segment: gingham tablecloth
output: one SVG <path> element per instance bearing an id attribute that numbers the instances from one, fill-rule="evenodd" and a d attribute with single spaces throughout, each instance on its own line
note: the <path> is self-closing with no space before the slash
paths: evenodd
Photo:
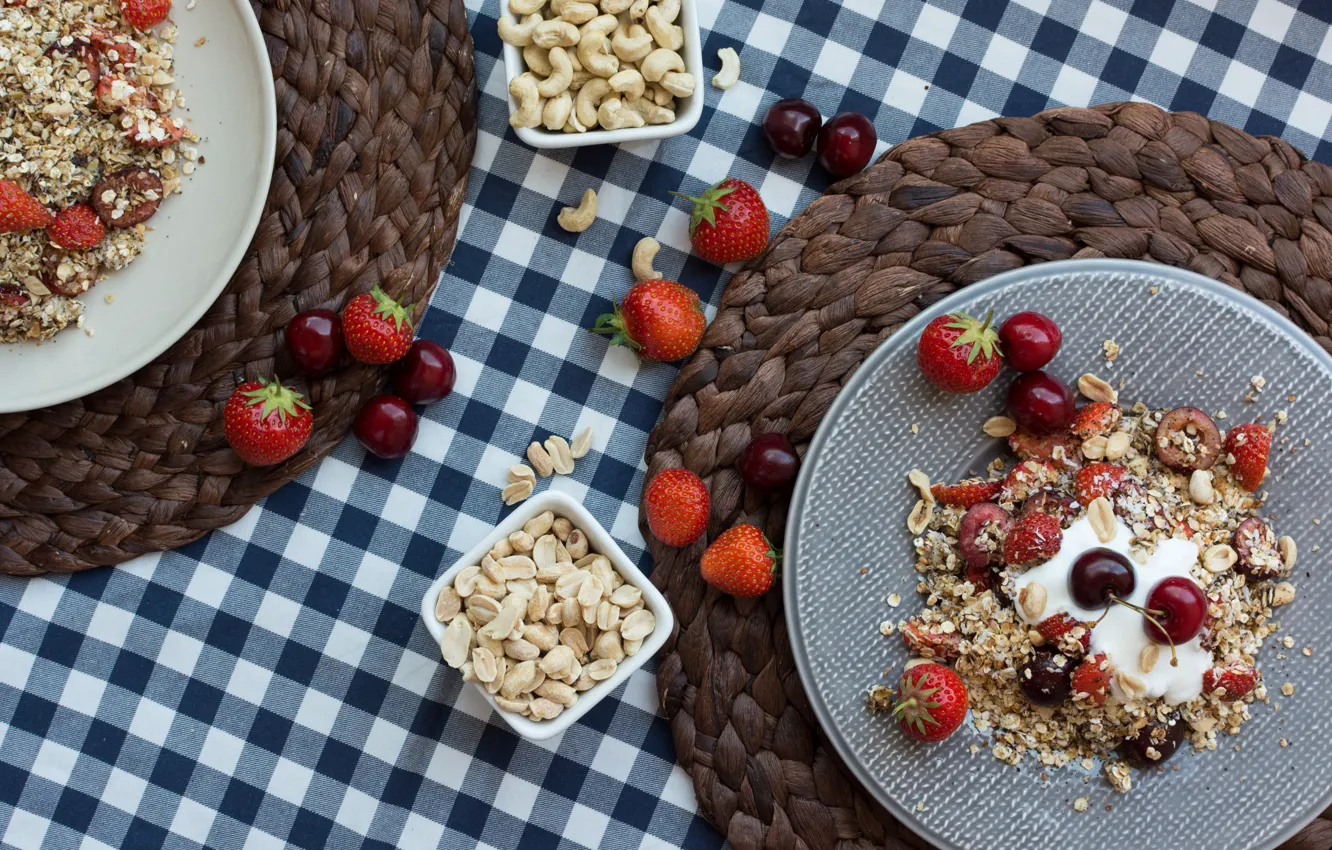
<path id="1" fill-rule="evenodd" d="M 653 234 L 665 245 L 656 265 L 715 305 L 726 274 L 687 255 L 686 210 L 668 191 L 694 192 L 730 174 L 758 186 L 779 227 L 828 183 L 812 159 L 775 162 L 757 127 L 765 108 L 778 97 L 804 95 L 826 115 L 850 108 L 873 116 L 884 147 L 914 135 L 1001 115 L 1026 115 L 1053 105 L 1140 99 L 1280 136 L 1323 161 L 1332 161 L 1332 2 L 1087 0 L 845 0 L 699 0 L 706 65 L 717 68 L 716 50 L 732 46 L 742 55 L 742 81 L 724 94 L 701 81 L 706 110 L 691 135 L 666 141 L 537 155 L 509 133 L 495 0 L 470 4 L 481 96 L 480 130 L 460 239 L 420 332 L 452 349 L 460 376 L 453 396 L 427 410 L 414 453 L 398 463 L 368 458 L 354 440 L 230 528 L 175 553 L 65 578 L 0 581 L 0 844 L 17 848 L 347 848 L 715 848 L 723 842 L 698 816 L 689 778 L 674 762 L 669 727 L 657 714 L 651 664 L 560 738 L 542 745 L 519 741 L 455 672 L 445 671 L 416 611 L 429 582 L 497 522 L 505 471 L 531 440 L 593 427 L 596 445 L 571 477 L 542 482 L 579 496 L 629 553 L 645 562 L 636 520 L 644 444 L 676 369 L 646 363 L 583 330 L 631 285 L 628 260 L 638 238 Z M 589 186 L 599 194 L 599 219 L 581 236 L 559 230 L 554 215 Z"/>

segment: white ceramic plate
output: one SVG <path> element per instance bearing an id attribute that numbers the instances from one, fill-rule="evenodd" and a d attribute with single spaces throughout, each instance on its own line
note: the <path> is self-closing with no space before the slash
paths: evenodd
<path id="1" fill-rule="evenodd" d="M 0 345 L 0 413 L 35 409 L 71 400 L 104 388 L 143 367 L 180 338 L 213 304 L 238 266 L 258 224 L 269 187 L 276 140 L 276 109 L 270 68 L 260 29 L 247 0 L 204 0 L 187 12 L 185 0 L 177 0 L 172 15 L 179 32 L 175 50 L 177 83 L 186 96 L 186 121 L 203 137 L 198 147 L 206 163 L 184 182 L 182 194 L 168 198 L 152 221 L 144 253 L 127 268 L 111 274 L 82 299 L 87 306 L 85 325 L 95 331 L 94 337 L 72 328 L 43 344 Z M 105 303 L 106 295 L 114 295 L 114 304 Z"/>

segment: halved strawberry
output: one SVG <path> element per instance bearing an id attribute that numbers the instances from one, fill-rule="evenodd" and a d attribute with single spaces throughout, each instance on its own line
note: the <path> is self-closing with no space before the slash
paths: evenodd
<path id="1" fill-rule="evenodd" d="M 1229 466 L 1232 475 L 1244 489 L 1253 492 L 1259 488 L 1266 473 L 1268 457 L 1270 451 L 1272 435 L 1265 426 L 1257 424 L 1246 424 L 1235 427 L 1227 434 L 1223 448 L 1233 459 Z"/>
<path id="2" fill-rule="evenodd" d="M 1067 434 L 1037 435 L 1019 429 L 1008 437 L 1010 449 L 1022 459 L 1035 459 L 1050 462 L 1063 469 L 1073 469 L 1079 466 L 1082 458 L 1079 443 Z"/>
<path id="3" fill-rule="evenodd" d="M 1004 541 L 1003 556 L 1006 563 L 1012 565 L 1026 564 L 1035 561 L 1045 561 L 1057 554 L 1062 542 L 1062 532 L 1059 520 L 1055 517 L 1042 513 L 1033 513 L 1018 517 Z"/>
<path id="4" fill-rule="evenodd" d="M 1075 699 L 1084 694 L 1091 703 L 1098 706 L 1104 705 L 1111 676 L 1110 664 L 1105 653 L 1099 653 L 1092 657 L 1085 659 L 1072 673 L 1071 684 Z"/>
<path id="5" fill-rule="evenodd" d="M 1250 693 L 1258 683 L 1259 675 L 1255 668 L 1245 665 L 1233 665 L 1223 668 L 1212 668 L 1203 673 L 1203 692 L 1208 695 L 1219 689 L 1223 689 L 1223 698 L 1231 700 L 1239 699 Z"/>
<path id="6" fill-rule="evenodd" d="M 1083 627 L 1083 632 L 1078 638 L 1084 652 L 1088 650 L 1090 646 L 1091 628 L 1090 624 L 1076 620 L 1067 613 L 1061 612 L 1041 621 L 1036 627 L 1037 631 L 1051 644 L 1058 644 L 1064 636 L 1077 627 Z"/>
<path id="7" fill-rule="evenodd" d="M 961 636 L 956 632 L 944 633 L 936 626 L 927 626 L 915 618 L 911 618 L 901 628 L 901 633 L 908 648 L 914 655 L 939 661 L 946 661 L 956 659 L 960 653 Z"/>
<path id="8" fill-rule="evenodd" d="M 1117 427 L 1122 417 L 1122 412 L 1118 405 L 1109 402 L 1097 401 L 1089 404 L 1078 410 L 1070 429 L 1073 434 L 1082 439 L 1100 435 L 1107 435 Z"/>
<path id="9" fill-rule="evenodd" d="M 1115 464 L 1100 462 L 1094 462 L 1088 464 L 1077 472 L 1075 482 L 1075 491 L 1079 504 L 1085 507 L 1098 497 L 1110 499 L 1118 489 L 1128 472 L 1126 468 Z"/>
<path id="10" fill-rule="evenodd" d="M 930 489 L 937 502 L 943 505 L 962 507 L 970 507 L 979 503 L 992 501 L 1001 489 L 1002 482 L 977 479 L 970 479 L 953 485 L 935 484 Z"/>
<path id="11" fill-rule="evenodd" d="M 1058 482 L 1060 474 L 1053 464 L 1042 460 L 1031 459 L 1022 461 L 1013 468 L 1004 479 L 999 496 L 1000 501 L 1009 502 L 1021 502 Z"/>

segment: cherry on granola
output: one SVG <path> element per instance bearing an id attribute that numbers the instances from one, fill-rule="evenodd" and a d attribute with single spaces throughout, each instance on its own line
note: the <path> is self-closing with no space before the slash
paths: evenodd
<path id="1" fill-rule="evenodd" d="M 1004 541 L 1014 521 L 1009 512 L 993 502 L 983 502 L 971 506 L 961 520 L 958 533 L 959 549 L 966 564 L 976 567 L 983 567 L 1001 561 Z"/>
<path id="2" fill-rule="evenodd" d="M 156 213 L 163 199 L 163 184 L 160 178 L 150 170 L 130 168 L 118 171 L 106 176 L 93 187 L 90 203 L 105 223 L 111 228 L 129 228 L 145 222 Z"/>
<path id="3" fill-rule="evenodd" d="M 1053 319 L 1040 313 L 1028 311 L 1018 313 L 1008 318 L 999 329 L 1000 342 L 1004 355 L 1011 366 L 1022 373 L 1041 369 L 1051 361 L 1060 349 L 1062 342 L 1062 333 Z"/>
<path id="4" fill-rule="evenodd" d="M 1209 469 L 1218 461 L 1222 444 L 1221 436 L 1215 422 L 1204 411 L 1191 407 L 1178 407 L 1163 415 L 1153 439 L 1157 455 L 1163 464 L 1179 472 L 1189 472 Z"/>
<path id="5" fill-rule="evenodd" d="M 1108 606 L 1113 598 L 1124 599 L 1131 595 L 1136 585 L 1135 572 L 1128 558 L 1116 551 L 1098 547 L 1086 551 L 1076 559 L 1069 573 L 1069 591 L 1074 601 L 1084 609 L 1095 609 Z"/>
<path id="6" fill-rule="evenodd" d="M 1137 732 L 1134 737 L 1126 738 L 1116 750 L 1131 766 L 1141 769 L 1148 768 L 1165 762 L 1176 752 L 1186 735 L 1186 725 L 1177 713 L 1172 713 L 1170 719 L 1165 722 L 1146 726 Z"/>
<path id="7" fill-rule="evenodd" d="M 1234 531 L 1232 543 L 1237 555 L 1235 570 L 1255 579 L 1265 579 L 1275 577 L 1285 572 L 1283 559 L 1278 548 L 1276 536 L 1268 523 L 1259 517 L 1249 517 L 1241 522 Z"/>
<path id="8" fill-rule="evenodd" d="M 1076 414 L 1074 392 L 1066 383 L 1043 371 L 1023 373 L 1010 386 L 1007 396 L 1007 410 L 1019 427 L 1028 432 L 1038 435 L 1056 434 L 1068 428 Z"/>
<path id="9" fill-rule="evenodd" d="M 1018 670 L 1018 680 L 1021 690 L 1028 701 L 1037 706 L 1056 706 L 1062 704 L 1072 694 L 1071 677 L 1075 664 L 1074 659 L 1064 654 L 1046 649 L 1037 649 L 1033 657 Z"/>

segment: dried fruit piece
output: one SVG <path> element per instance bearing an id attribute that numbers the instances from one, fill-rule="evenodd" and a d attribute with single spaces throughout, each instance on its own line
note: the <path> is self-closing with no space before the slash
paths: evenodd
<path id="1" fill-rule="evenodd" d="M 1080 464 L 1082 455 L 1078 442 L 1065 432 L 1041 436 L 1020 429 L 1009 435 L 1008 442 L 1011 450 L 1022 459 L 1034 459 L 1049 462 L 1062 469 L 1075 469 Z"/>
<path id="2" fill-rule="evenodd" d="M 1170 411 L 1162 417 L 1153 440 L 1158 458 L 1167 466 L 1181 472 L 1191 472 L 1197 469 L 1210 469 L 1219 458 L 1222 445 L 1220 433 L 1211 417 L 1201 410 L 1191 407 L 1179 407 Z"/>
<path id="3" fill-rule="evenodd" d="M 1259 517 L 1250 517 L 1241 522 L 1235 530 L 1232 543 L 1238 558 L 1236 570 L 1256 579 L 1262 579 L 1274 577 L 1285 572 L 1284 560 L 1278 548 L 1277 538 L 1269 525 Z"/>
<path id="4" fill-rule="evenodd" d="M 977 567 L 983 567 L 1001 560 L 1004 541 L 1013 523 L 1012 516 L 1000 506 L 986 501 L 972 506 L 962 518 L 959 528 L 959 549 L 967 564 Z"/>
<path id="5" fill-rule="evenodd" d="M 162 181 L 156 174 L 145 169 L 130 168 L 115 172 L 105 177 L 92 188 L 90 204 L 109 228 L 129 228 L 144 223 L 156 213 L 164 196 Z"/>
<path id="6" fill-rule="evenodd" d="M 1079 409 L 1070 428 L 1071 432 L 1076 436 L 1083 439 L 1100 435 L 1108 435 L 1117 427 L 1122 417 L 1122 412 L 1116 404 L 1104 401 L 1095 401 Z"/>

